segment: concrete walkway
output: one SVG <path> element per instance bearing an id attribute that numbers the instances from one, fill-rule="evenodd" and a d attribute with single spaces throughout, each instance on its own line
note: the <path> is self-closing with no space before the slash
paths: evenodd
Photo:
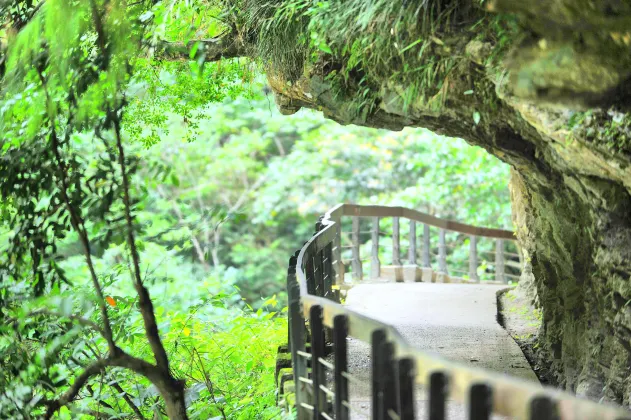
<path id="1" fill-rule="evenodd" d="M 368 284 L 356 286 L 348 292 L 346 306 L 356 311 L 395 326 L 408 342 L 421 350 L 438 354 L 449 359 L 538 382 L 521 350 L 509 335 L 497 322 L 496 292 L 506 287 L 502 286 L 459 284 L 419 283 L 383 284 Z M 350 384 L 353 419 L 369 419 L 371 410 L 370 401 L 370 346 L 352 338 L 349 342 L 349 371 L 362 382 Z M 454 402 L 448 402 L 448 420 L 467 420 L 465 407 Z M 419 389 L 417 393 L 417 419 L 426 419 L 426 390 Z"/>

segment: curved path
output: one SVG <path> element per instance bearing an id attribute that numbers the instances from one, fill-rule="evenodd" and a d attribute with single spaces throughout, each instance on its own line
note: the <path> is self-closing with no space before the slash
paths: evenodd
<path id="1" fill-rule="evenodd" d="M 421 350 L 435 353 L 449 359 L 470 364 L 474 366 L 538 382 L 537 378 L 517 344 L 497 321 L 497 292 L 507 287 L 490 285 L 433 283 L 404 283 L 400 284 L 384 283 L 358 285 L 349 290 L 345 305 L 356 311 L 396 327 L 409 343 Z M 351 403 L 353 410 L 352 419 L 370 418 L 370 347 L 365 343 L 350 338 L 349 345 L 349 371 L 361 381 L 351 386 Z M 464 406 L 449 402 L 448 420 L 466 419 Z M 426 391 L 417 390 L 417 418 L 426 419 Z"/>

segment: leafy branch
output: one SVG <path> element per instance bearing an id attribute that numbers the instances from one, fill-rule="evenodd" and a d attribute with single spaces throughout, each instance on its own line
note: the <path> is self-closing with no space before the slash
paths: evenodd
<path id="1" fill-rule="evenodd" d="M 167 60 L 197 60 L 207 62 L 217 61 L 223 59 L 246 57 L 248 56 L 248 51 L 245 45 L 240 39 L 236 31 L 229 31 L 217 37 L 206 39 L 197 39 L 186 42 L 176 41 L 163 41 L 159 43 L 156 53 L 157 58 Z"/>

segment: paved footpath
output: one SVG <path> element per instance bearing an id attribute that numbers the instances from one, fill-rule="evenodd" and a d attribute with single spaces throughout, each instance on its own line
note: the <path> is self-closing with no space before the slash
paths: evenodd
<path id="1" fill-rule="evenodd" d="M 346 304 L 349 308 L 395 326 L 410 344 L 421 350 L 435 353 L 452 360 L 537 382 L 535 375 L 517 344 L 497 322 L 496 292 L 506 287 L 486 285 L 422 283 L 368 284 L 356 286 L 348 292 Z M 353 409 L 352 419 L 369 419 L 371 410 L 370 403 L 370 349 L 368 344 L 353 339 L 349 340 L 349 371 L 366 386 L 351 385 L 351 405 Z M 464 406 L 454 402 L 448 402 L 448 420 L 467 420 Z M 426 419 L 426 390 L 419 389 L 417 393 L 417 419 Z"/>

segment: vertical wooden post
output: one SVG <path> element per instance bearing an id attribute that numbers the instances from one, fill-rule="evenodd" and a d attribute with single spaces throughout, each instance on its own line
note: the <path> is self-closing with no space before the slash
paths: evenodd
<path id="1" fill-rule="evenodd" d="M 350 420 L 349 408 L 344 403 L 349 401 L 348 383 L 347 378 L 343 377 L 343 373 L 348 371 L 348 365 L 347 358 L 348 350 L 347 346 L 348 326 L 348 318 L 344 315 L 337 315 L 334 319 L 334 370 L 335 392 L 335 420 Z"/>
<path id="2" fill-rule="evenodd" d="M 323 273 L 323 260 L 322 262 L 323 255 L 321 251 L 314 245 L 312 254 L 313 260 L 313 276 L 315 287 L 315 295 L 320 296 L 324 296 Z M 323 217 L 321 215 L 315 225 L 315 231 L 314 235 L 321 231 L 323 227 L 322 223 Z"/>
<path id="3" fill-rule="evenodd" d="M 430 246 L 431 248 L 430 241 L 430 229 L 429 225 L 425 224 L 423 226 L 423 240 L 422 259 L 422 263 L 423 267 L 427 268 L 431 268 L 431 260 L 430 251 L 431 253 Z"/>
<path id="4" fill-rule="evenodd" d="M 358 282 L 363 279 L 362 264 L 360 254 L 360 221 L 358 216 L 353 216 L 352 223 L 352 272 L 353 280 Z"/>
<path id="5" fill-rule="evenodd" d="M 400 412 L 400 420 L 415 420 L 415 402 L 414 389 L 415 375 L 414 360 L 410 358 L 404 358 L 398 361 L 398 389 Z"/>
<path id="6" fill-rule="evenodd" d="M 395 418 L 388 413 L 392 412 L 398 415 L 400 412 L 398 405 L 397 384 L 395 372 L 394 351 L 394 346 L 392 342 L 387 341 L 382 344 L 383 366 L 382 370 L 383 396 L 383 406 L 384 418 L 387 419 Z"/>
<path id="7" fill-rule="evenodd" d="M 446 418 L 447 383 L 447 376 L 441 372 L 435 372 L 430 375 L 429 398 L 429 420 L 445 420 Z"/>
<path id="8" fill-rule="evenodd" d="M 323 275 L 324 297 L 334 300 L 333 291 L 332 289 L 334 273 L 332 252 L 333 248 L 333 243 L 328 243 L 323 250 L 323 257 L 322 261 L 323 269 Z"/>
<path id="9" fill-rule="evenodd" d="M 304 256 L 305 265 L 304 270 L 306 278 L 307 288 L 309 294 L 316 295 L 316 283 L 314 274 L 315 270 L 314 263 L 314 256 L 310 249 L 306 249 Z"/>
<path id="10" fill-rule="evenodd" d="M 299 285 L 296 278 L 296 256 L 292 256 L 290 259 L 287 280 L 288 304 L 288 316 L 290 343 L 295 389 L 296 407 L 299 420 L 305 420 L 311 417 L 299 404 L 308 402 L 308 394 L 305 383 L 299 380 L 299 378 L 307 378 L 307 365 L 306 360 L 298 355 L 297 351 L 305 351 L 305 336 L 306 332 L 305 323 L 300 305 L 300 294 Z"/>
<path id="11" fill-rule="evenodd" d="M 323 250 L 316 250 L 314 257 L 314 275 L 315 289 L 316 295 L 321 297 L 325 295 L 324 280 L 323 265 L 324 267 L 323 260 Z"/>
<path id="12" fill-rule="evenodd" d="M 338 286 L 344 283 L 344 265 L 342 259 L 342 246 L 341 241 L 342 231 L 341 220 L 337 219 L 335 222 L 335 227 L 336 233 L 334 241 L 333 257 L 335 266 L 335 281 Z"/>
<path id="13" fill-rule="evenodd" d="M 372 420 L 384 420 L 383 393 L 383 344 L 386 340 L 386 334 L 384 330 L 374 330 L 371 336 L 372 360 L 372 368 L 371 372 L 372 376 Z"/>
<path id="14" fill-rule="evenodd" d="M 417 251 L 416 246 L 416 222 L 410 219 L 409 232 L 409 237 L 408 260 L 408 265 L 416 265 L 416 255 Z"/>
<path id="15" fill-rule="evenodd" d="M 379 217 L 373 217 L 372 222 L 371 240 L 372 244 L 371 259 L 371 278 L 374 279 L 381 277 L 381 270 L 379 256 Z"/>
<path id="16" fill-rule="evenodd" d="M 495 268 L 496 272 L 496 281 L 501 282 L 505 282 L 504 269 L 504 245 L 502 239 L 497 239 L 496 242 Z"/>
<path id="17" fill-rule="evenodd" d="M 325 346 L 323 320 L 323 309 L 320 305 L 315 305 L 310 308 L 310 322 L 312 338 L 311 339 L 311 351 L 312 357 L 311 361 L 312 375 L 313 396 L 314 414 L 313 418 L 316 420 L 322 419 L 321 413 L 326 412 L 327 404 L 326 394 L 321 390 L 320 385 L 326 385 L 326 377 L 324 368 L 318 359 L 325 357 Z"/>
<path id="18" fill-rule="evenodd" d="M 472 281 L 480 282 L 479 278 L 477 274 L 478 261 L 477 252 L 477 236 L 473 235 L 470 235 L 470 239 L 469 262 L 469 276 Z"/>
<path id="19" fill-rule="evenodd" d="M 446 259 L 446 250 L 445 233 L 445 229 L 440 229 L 439 232 L 439 272 L 447 274 L 448 272 L 447 264 Z"/>
<path id="20" fill-rule="evenodd" d="M 393 240 L 392 249 L 392 264 L 395 266 L 401 266 L 400 253 L 400 240 L 399 217 L 393 217 L 393 225 L 392 242 Z"/>
<path id="21" fill-rule="evenodd" d="M 558 413 L 558 409 L 557 405 L 550 397 L 544 396 L 540 396 L 532 398 L 530 405 L 530 411 L 529 420 L 556 420 L 559 418 Z"/>
<path id="22" fill-rule="evenodd" d="M 487 384 L 475 384 L 470 387 L 469 404 L 469 420 L 488 420 L 491 418 L 492 406 L 492 390 Z"/>

